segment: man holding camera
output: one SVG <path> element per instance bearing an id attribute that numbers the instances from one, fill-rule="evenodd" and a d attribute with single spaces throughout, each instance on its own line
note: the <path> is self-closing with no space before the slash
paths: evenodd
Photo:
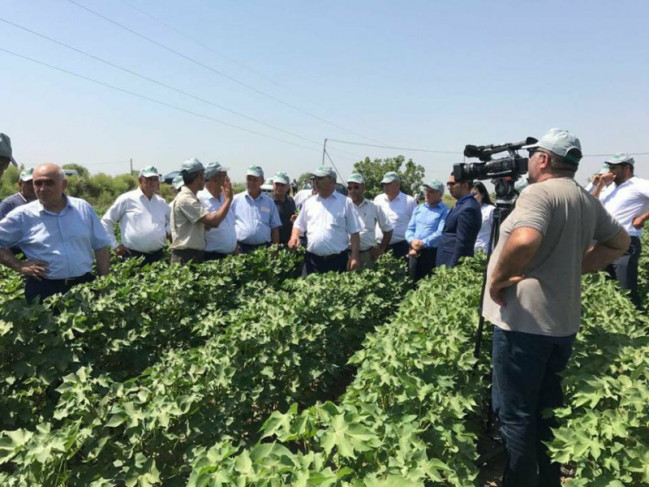
<path id="1" fill-rule="evenodd" d="M 525 486 L 560 487 L 560 465 L 551 462 L 544 443 L 552 439 L 553 420 L 543 416 L 543 410 L 562 406 L 563 401 L 559 374 L 565 369 L 580 324 L 581 274 L 601 270 L 625 252 L 629 244 L 629 238 L 625 230 L 604 208 L 600 202 L 573 180 L 582 155 L 580 141 L 566 130 L 551 129 L 536 143 L 522 148 L 530 149 L 529 170 L 530 185 L 521 194 L 512 213 L 502 224 L 499 241 L 489 263 L 483 315 L 495 324 L 492 355 L 493 364 L 492 401 L 494 413 L 500 425 L 507 458 L 503 481 L 503 487 Z"/>

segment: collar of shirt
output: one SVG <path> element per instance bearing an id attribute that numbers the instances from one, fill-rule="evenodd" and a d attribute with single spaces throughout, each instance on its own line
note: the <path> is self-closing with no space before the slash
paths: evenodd
<path id="1" fill-rule="evenodd" d="M 356 205 L 355 206 L 359 207 L 357 208 L 361 208 L 369 204 L 369 200 L 366 198 L 364 198 L 362 202 L 360 204 Z"/>
<path id="2" fill-rule="evenodd" d="M 316 195 L 319 200 L 327 200 L 333 197 L 335 199 L 336 199 L 340 196 L 345 196 L 340 193 L 338 193 L 335 189 L 330 195 L 325 198 L 324 198 L 319 194 Z"/>
<path id="3" fill-rule="evenodd" d="M 260 193 L 257 198 L 253 198 L 246 190 L 245 195 L 245 197 L 250 200 L 254 202 L 258 202 L 259 201 L 265 196 L 264 192 L 260 192 Z"/>
<path id="4" fill-rule="evenodd" d="M 428 203 L 424 202 L 424 206 L 428 208 L 442 208 L 445 206 L 441 200 L 436 204 L 434 205 L 429 205 Z"/>
<path id="5" fill-rule="evenodd" d="M 56 213 L 45 209 L 40 200 L 36 199 L 37 205 L 39 212 L 44 212 L 53 215 L 63 215 L 70 208 L 72 208 L 72 206 L 69 199 L 67 195 L 63 194 L 63 197 L 66 203 L 65 205 L 59 213 Z"/>

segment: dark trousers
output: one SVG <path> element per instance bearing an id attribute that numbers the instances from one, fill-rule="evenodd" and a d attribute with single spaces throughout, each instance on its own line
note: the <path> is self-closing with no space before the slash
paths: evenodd
<path id="1" fill-rule="evenodd" d="M 203 250 L 191 249 L 171 249 L 171 263 L 177 263 L 186 264 L 190 262 L 199 263 L 204 261 L 205 252 Z"/>
<path id="2" fill-rule="evenodd" d="M 142 265 L 151 264 L 155 262 L 161 261 L 164 257 L 164 253 L 162 249 L 154 252 L 147 253 L 136 251 L 137 250 L 128 249 L 128 253 L 123 256 L 123 259 L 127 259 L 141 257 L 143 258 Z"/>
<path id="3" fill-rule="evenodd" d="M 345 272 L 347 268 L 348 256 L 348 251 L 346 250 L 340 253 L 326 256 L 319 256 L 310 252 L 305 252 L 305 265 L 307 274 L 332 272 Z"/>
<path id="4" fill-rule="evenodd" d="M 238 242 L 238 244 L 241 250 L 241 253 L 246 254 L 250 253 L 260 248 L 266 248 L 270 246 L 270 243 L 265 243 L 253 245 L 240 242 Z"/>
<path id="5" fill-rule="evenodd" d="M 641 249 L 641 240 L 637 237 L 631 237 L 631 243 L 625 254 L 608 266 L 607 270 L 611 277 L 617 280 L 622 290 L 630 290 L 630 298 L 637 309 L 642 309 L 642 300 L 638 292 L 638 266 Z"/>
<path id="6" fill-rule="evenodd" d="M 409 274 L 415 283 L 424 277 L 425 277 L 431 274 L 435 266 L 436 254 L 437 248 L 423 248 L 417 257 L 409 257 Z"/>
<path id="7" fill-rule="evenodd" d="M 93 281 L 95 278 L 94 274 L 89 273 L 75 278 L 54 280 L 46 279 L 40 280 L 40 281 L 30 276 L 25 279 L 25 295 L 27 302 L 32 302 L 36 297 L 40 298 L 41 302 L 47 297 L 60 293 L 66 293 L 72 286 L 79 284 Z"/>
<path id="8" fill-rule="evenodd" d="M 406 240 L 401 241 L 388 245 L 387 250 L 391 250 L 396 258 L 400 258 L 404 257 L 408 254 L 410 247 Z"/>
<path id="9" fill-rule="evenodd" d="M 492 356 L 493 366 L 492 389 L 492 405 L 505 444 L 506 458 L 503 487 L 560 487 L 560 463 L 551 463 L 544 442 L 552 439 L 551 427 L 556 427 L 555 421 L 542 415 L 543 409 L 563 406 L 563 397 L 559 373 L 565 369 L 570 356 L 576 335 L 565 337 L 553 337 L 505 331 L 495 326 L 494 330 Z"/>
<path id="10" fill-rule="evenodd" d="M 221 260 L 232 254 L 229 254 L 221 253 L 214 251 L 206 251 L 204 256 L 204 260 L 207 261 Z"/>

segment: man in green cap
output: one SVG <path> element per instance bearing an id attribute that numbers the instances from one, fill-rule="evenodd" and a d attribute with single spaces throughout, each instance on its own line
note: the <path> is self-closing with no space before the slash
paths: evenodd
<path id="1" fill-rule="evenodd" d="M 122 258 L 142 257 L 145 265 L 161 260 L 163 256 L 163 250 L 169 234 L 170 208 L 166 201 L 158 195 L 160 182 L 160 175 L 154 166 L 147 166 L 140 170 L 138 180 L 139 185 L 136 189 L 120 195 L 104 215 L 101 221 L 111 241 L 111 245 L 115 253 Z M 119 223 L 122 242 L 118 244 L 114 235 L 114 226 Z"/>
<path id="2" fill-rule="evenodd" d="M 183 162 L 181 169 L 184 184 L 172 203 L 170 224 L 171 228 L 172 243 L 170 247 L 171 251 L 171 263 L 203 262 L 205 257 L 206 239 L 205 233 L 206 229 L 217 227 L 222 220 L 222 216 L 219 211 L 209 212 L 201 203 L 197 196 L 198 192 L 204 188 L 205 182 L 205 167 L 196 157 Z"/>
<path id="3" fill-rule="evenodd" d="M 290 238 L 294 221 L 296 217 L 296 205 L 293 198 L 289 195 L 290 185 L 289 176 L 282 172 L 278 172 L 273 179 L 273 198 L 279 214 L 282 225 L 279 230 L 279 243 L 287 245 Z"/>
<path id="4" fill-rule="evenodd" d="M 387 248 L 392 236 L 394 226 L 388 219 L 383 210 L 371 201 L 365 198 L 365 181 L 363 176 L 359 173 L 352 173 L 347 180 L 348 196 L 352 201 L 357 212 L 361 223 L 360 240 L 360 252 L 359 269 L 366 269 L 373 268 L 375 262 L 379 256 L 386 252 Z M 381 242 L 377 245 L 376 238 L 376 228 L 379 227 L 383 235 Z"/>
<path id="5" fill-rule="evenodd" d="M 0 204 L 0 220 L 4 219 L 9 212 L 15 208 L 35 200 L 36 196 L 32 182 L 33 176 L 33 168 L 25 169 L 20 173 L 18 182 L 19 192 L 4 199 Z"/>

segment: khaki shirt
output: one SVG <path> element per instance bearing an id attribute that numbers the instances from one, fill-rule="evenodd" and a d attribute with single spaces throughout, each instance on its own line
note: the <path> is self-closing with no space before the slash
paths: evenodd
<path id="1" fill-rule="evenodd" d="M 171 204 L 171 217 L 170 221 L 172 240 L 171 249 L 184 249 L 205 250 L 206 242 L 204 225 L 199 221 L 210 212 L 203 207 L 196 195 L 184 185 Z"/>

